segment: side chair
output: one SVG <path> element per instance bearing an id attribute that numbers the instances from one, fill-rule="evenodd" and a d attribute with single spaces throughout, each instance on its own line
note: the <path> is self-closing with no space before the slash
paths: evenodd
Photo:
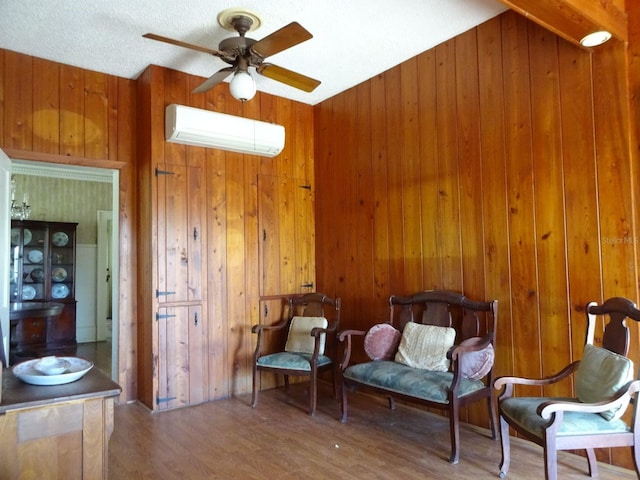
<path id="1" fill-rule="evenodd" d="M 502 450 L 502 461 L 500 465 L 500 478 L 506 477 L 510 464 L 510 446 L 509 427 L 513 428 L 520 436 L 544 448 L 545 480 L 557 480 L 557 452 L 563 450 L 586 450 L 590 477 L 599 475 L 594 448 L 631 447 L 636 474 L 640 477 L 640 464 L 638 400 L 637 396 L 640 389 L 640 380 L 635 379 L 633 361 L 628 357 L 630 338 L 628 319 L 640 322 L 640 312 L 632 301 L 620 296 L 606 300 L 601 306 L 592 301 L 586 306 L 587 324 L 586 340 L 581 361 L 573 362 L 556 375 L 538 380 L 515 377 L 500 377 L 494 383 L 495 389 L 502 391 L 498 398 L 498 405 Z M 571 376 L 574 380 L 575 396 L 568 398 L 536 397 L 513 397 L 514 385 L 547 386 Z M 594 346 L 596 325 L 604 326 L 601 346 Z"/>
<path id="2" fill-rule="evenodd" d="M 317 383 L 318 375 L 321 371 L 330 370 L 333 376 L 334 396 L 338 397 L 338 381 L 336 355 L 336 337 L 340 321 L 340 298 L 332 298 L 322 293 L 316 292 L 289 297 L 288 302 L 288 314 L 283 320 L 273 325 L 256 325 L 252 327 L 252 332 L 258 335 L 253 363 L 253 376 L 252 407 L 256 408 L 259 389 L 260 372 L 270 372 L 284 376 L 285 392 L 289 386 L 289 376 L 309 376 L 309 416 L 315 413 L 317 401 Z M 287 330 L 286 341 L 273 352 L 266 352 L 267 335 Z"/>

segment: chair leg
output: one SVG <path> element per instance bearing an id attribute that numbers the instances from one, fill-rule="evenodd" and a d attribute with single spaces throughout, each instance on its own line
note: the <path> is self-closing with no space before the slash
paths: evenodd
<path id="1" fill-rule="evenodd" d="M 347 419 L 347 388 L 343 381 L 341 387 L 341 417 L 340 419 L 341 423 L 346 423 Z"/>
<path id="2" fill-rule="evenodd" d="M 598 470 L 597 461 L 594 449 L 589 448 L 591 449 L 586 449 L 587 459 L 588 459 L 589 473 L 590 477 L 597 477 L 598 475 Z"/>
<path id="3" fill-rule="evenodd" d="M 491 431 L 492 439 L 496 440 L 498 438 L 497 431 L 497 412 L 496 405 L 491 395 L 487 398 L 490 420 L 490 427 Z"/>
<path id="4" fill-rule="evenodd" d="M 253 372 L 252 393 L 252 398 L 251 405 L 254 409 L 255 408 L 257 404 L 258 386 L 258 371 L 255 362 L 254 363 Z"/>
<path id="5" fill-rule="evenodd" d="M 449 462 L 452 464 L 457 464 L 459 461 L 459 451 L 460 447 L 459 432 L 459 407 L 458 402 L 454 401 L 450 403 L 449 415 L 450 425 L 450 430 L 451 452 Z"/>
<path id="6" fill-rule="evenodd" d="M 309 407 L 309 412 L 308 410 L 309 415 L 313 415 L 315 413 L 317 402 L 317 371 L 314 369 L 312 369 L 310 378 L 309 401 L 310 402 Z"/>
<path id="7" fill-rule="evenodd" d="M 510 447 L 509 426 L 507 422 L 506 422 L 501 415 L 499 418 L 500 426 L 500 432 L 502 452 L 502 459 L 500 465 L 500 478 L 505 478 L 508 472 L 510 464 Z"/>
<path id="8" fill-rule="evenodd" d="M 555 444 L 551 446 L 547 444 L 544 449 L 545 478 L 547 480 L 557 480 L 557 451 L 555 448 Z"/>
<path id="9" fill-rule="evenodd" d="M 638 444 L 634 442 L 634 444 L 632 447 L 632 454 L 634 463 L 634 467 L 636 472 L 637 477 L 640 478 L 640 449 Z"/>
<path id="10" fill-rule="evenodd" d="M 391 396 L 387 396 L 388 403 L 389 407 L 390 410 L 395 411 L 395 399 Z"/>
<path id="11" fill-rule="evenodd" d="M 289 375 L 284 374 L 284 386 L 285 392 L 288 392 L 289 390 Z"/>
<path id="12" fill-rule="evenodd" d="M 332 369 L 333 382 L 334 386 L 334 397 L 335 399 L 339 399 L 339 386 L 338 379 L 339 375 L 337 370 L 339 369 L 335 365 Z"/>

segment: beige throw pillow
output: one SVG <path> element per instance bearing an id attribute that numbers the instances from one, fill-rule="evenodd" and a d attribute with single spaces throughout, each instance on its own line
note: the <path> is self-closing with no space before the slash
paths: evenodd
<path id="1" fill-rule="evenodd" d="M 412 367 L 434 371 L 448 371 L 450 363 L 446 356 L 447 352 L 454 344 L 456 332 L 454 328 L 419 324 L 412 322 L 408 322 L 404 328 L 398 351 L 395 356 L 395 361 Z"/>
<path id="2" fill-rule="evenodd" d="M 328 322 L 325 317 L 309 317 L 293 316 L 290 326 L 287 341 L 285 347 L 285 351 L 290 352 L 313 353 L 315 344 L 315 338 L 309 334 L 314 327 L 327 328 Z M 326 337 L 323 333 L 320 338 L 320 354 L 324 354 L 325 344 Z"/>

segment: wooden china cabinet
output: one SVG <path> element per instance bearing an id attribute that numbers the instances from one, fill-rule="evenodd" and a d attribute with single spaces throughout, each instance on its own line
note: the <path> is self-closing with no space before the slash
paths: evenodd
<path id="1" fill-rule="evenodd" d="M 76 266 L 76 233 L 77 223 L 11 220 L 10 273 L 10 299 L 12 311 L 24 304 L 27 309 L 36 303 L 48 304 L 53 303 L 64 305 L 60 314 L 44 317 L 22 315 L 22 318 L 11 320 L 10 339 L 10 361 L 13 363 L 30 358 L 51 354 L 75 354 L 76 344 L 76 309 L 75 288 Z"/>

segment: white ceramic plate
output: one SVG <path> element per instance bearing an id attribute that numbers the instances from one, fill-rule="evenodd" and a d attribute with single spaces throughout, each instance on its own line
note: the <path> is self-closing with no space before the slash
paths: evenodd
<path id="1" fill-rule="evenodd" d="M 52 236 L 52 241 L 53 245 L 61 247 L 66 246 L 68 242 L 69 238 L 67 234 L 63 232 L 55 232 Z"/>
<path id="2" fill-rule="evenodd" d="M 51 294 L 52 298 L 57 299 L 61 299 L 65 298 L 69 295 L 70 291 L 66 284 L 54 284 L 52 287 Z"/>
<path id="3" fill-rule="evenodd" d="M 42 263 L 43 259 L 43 252 L 39 250 L 35 249 L 37 250 L 32 250 L 27 254 L 27 258 L 30 263 L 34 264 L 38 264 Z"/>
<path id="4" fill-rule="evenodd" d="M 60 267 L 57 267 L 52 270 L 52 280 L 55 282 L 60 282 L 64 281 L 67 277 L 67 272 L 64 268 Z"/>
<path id="5" fill-rule="evenodd" d="M 15 376 L 26 383 L 37 385 L 59 385 L 74 382 L 82 377 L 93 367 L 93 363 L 87 360 L 77 357 L 57 357 L 60 359 L 68 362 L 69 366 L 66 372 L 58 375 L 47 375 L 42 373 L 35 369 L 35 365 L 40 359 L 29 360 L 21 363 L 13 367 L 13 372 Z"/>
<path id="6" fill-rule="evenodd" d="M 33 300 L 36 296 L 36 290 L 33 286 L 29 285 L 24 285 L 22 289 L 22 299 L 25 300 Z"/>

